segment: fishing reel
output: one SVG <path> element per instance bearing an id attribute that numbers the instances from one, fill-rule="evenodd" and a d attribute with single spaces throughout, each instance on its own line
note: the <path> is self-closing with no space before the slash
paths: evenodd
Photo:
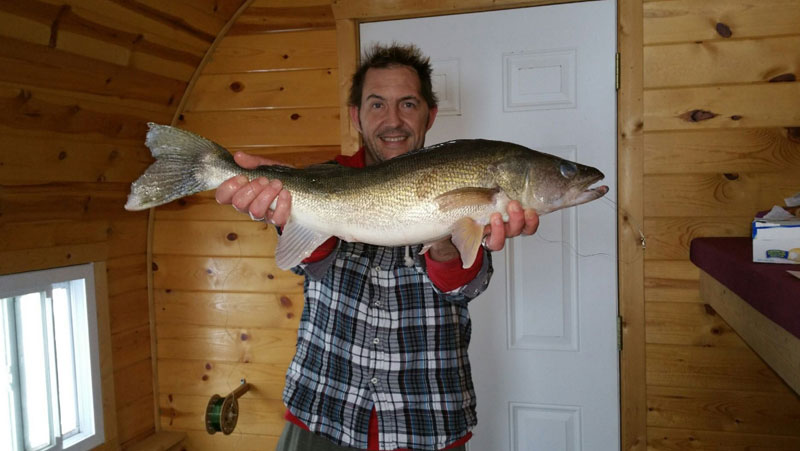
<path id="1" fill-rule="evenodd" d="M 226 396 L 222 397 L 216 394 L 211 397 L 207 406 L 205 417 L 206 430 L 211 436 L 217 432 L 222 432 L 226 435 L 231 434 L 236 426 L 238 419 L 239 411 L 238 398 L 245 394 L 250 388 L 250 384 L 242 378 L 240 386 Z"/>

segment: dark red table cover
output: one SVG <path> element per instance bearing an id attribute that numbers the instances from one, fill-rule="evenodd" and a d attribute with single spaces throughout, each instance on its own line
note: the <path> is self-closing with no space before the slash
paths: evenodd
<path id="1" fill-rule="evenodd" d="M 787 270 L 800 271 L 800 264 L 788 264 L 756 263 L 752 262 L 752 242 L 750 238 L 706 237 L 693 239 L 690 246 L 690 258 L 693 263 L 746 301 L 758 311 L 800 339 L 800 280 L 787 272 Z"/>

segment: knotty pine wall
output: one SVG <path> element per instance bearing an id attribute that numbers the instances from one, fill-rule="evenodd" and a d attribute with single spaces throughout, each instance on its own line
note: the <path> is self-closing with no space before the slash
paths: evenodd
<path id="1" fill-rule="evenodd" d="M 186 448 L 193 450 L 217 449 L 256 450 L 273 449 L 284 426 L 282 395 L 285 371 L 295 350 L 297 328 L 303 303 L 302 278 L 276 268 L 273 257 L 276 237 L 274 227 L 257 222 L 227 206 L 217 205 L 211 191 L 156 209 L 153 240 L 153 268 L 157 342 L 157 368 L 161 427 L 187 433 Z M 243 150 L 300 166 L 328 160 L 340 153 L 339 92 L 335 25 L 328 0 L 294 1 L 256 0 L 245 10 L 215 50 L 189 95 L 178 125 L 216 141 L 232 150 Z M 239 402 L 241 414 L 233 435 L 207 435 L 203 417 L 211 394 L 227 395 L 239 384 L 242 377 L 254 386 Z"/>
<path id="2" fill-rule="evenodd" d="M 644 279 L 646 329 L 647 445 L 651 450 L 800 450 L 800 399 L 770 370 L 698 295 L 698 269 L 688 260 L 690 240 L 700 236 L 749 236 L 749 224 L 755 212 L 783 204 L 783 198 L 800 190 L 800 82 L 800 1 L 794 0 L 668 0 L 644 2 L 643 32 L 644 80 L 644 225 L 646 240 Z"/>
<path id="3" fill-rule="evenodd" d="M 4 274 L 98 261 L 107 263 L 110 322 L 100 328 L 110 328 L 112 359 L 102 361 L 103 373 L 113 371 L 115 412 L 107 412 L 106 437 L 106 448 L 117 450 L 154 432 L 155 423 L 146 260 L 148 212 L 131 213 L 122 209 L 130 184 L 151 161 L 143 142 L 148 121 L 170 123 L 189 80 L 221 28 L 241 5 L 243 0 L 173 0 L 166 2 L 151 0 L 1 0 L 0 5 L 0 223 L 0 273 Z"/>

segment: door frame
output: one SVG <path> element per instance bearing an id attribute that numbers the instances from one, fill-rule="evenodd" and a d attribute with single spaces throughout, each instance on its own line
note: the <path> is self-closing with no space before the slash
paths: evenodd
<path id="1" fill-rule="evenodd" d="M 620 448 L 625 451 L 642 451 L 646 449 L 646 386 L 645 353 L 643 204 L 643 133 L 643 8 L 641 0 L 617 0 L 617 35 L 618 67 L 617 130 L 618 280 L 620 327 L 619 331 L 622 348 L 620 352 Z M 359 56 L 359 24 L 366 22 L 423 17 L 578 2 L 590 0 L 435 0 L 424 2 L 413 0 L 332 0 L 332 7 L 336 24 L 340 99 L 347 99 L 351 74 L 355 72 Z M 358 133 L 350 123 L 347 106 L 343 101 L 340 113 L 342 154 L 354 154 L 360 144 Z"/>

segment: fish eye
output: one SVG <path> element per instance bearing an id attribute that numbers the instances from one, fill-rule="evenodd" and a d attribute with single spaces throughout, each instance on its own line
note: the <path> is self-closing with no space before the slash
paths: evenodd
<path id="1" fill-rule="evenodd" d="M 563 161 L 560 166 L 560 172 L 562 176 L 568 179 L 574 178 L 577 174 L 578 170 L 577 166 L 573 163 L 568 161 Z"/>

